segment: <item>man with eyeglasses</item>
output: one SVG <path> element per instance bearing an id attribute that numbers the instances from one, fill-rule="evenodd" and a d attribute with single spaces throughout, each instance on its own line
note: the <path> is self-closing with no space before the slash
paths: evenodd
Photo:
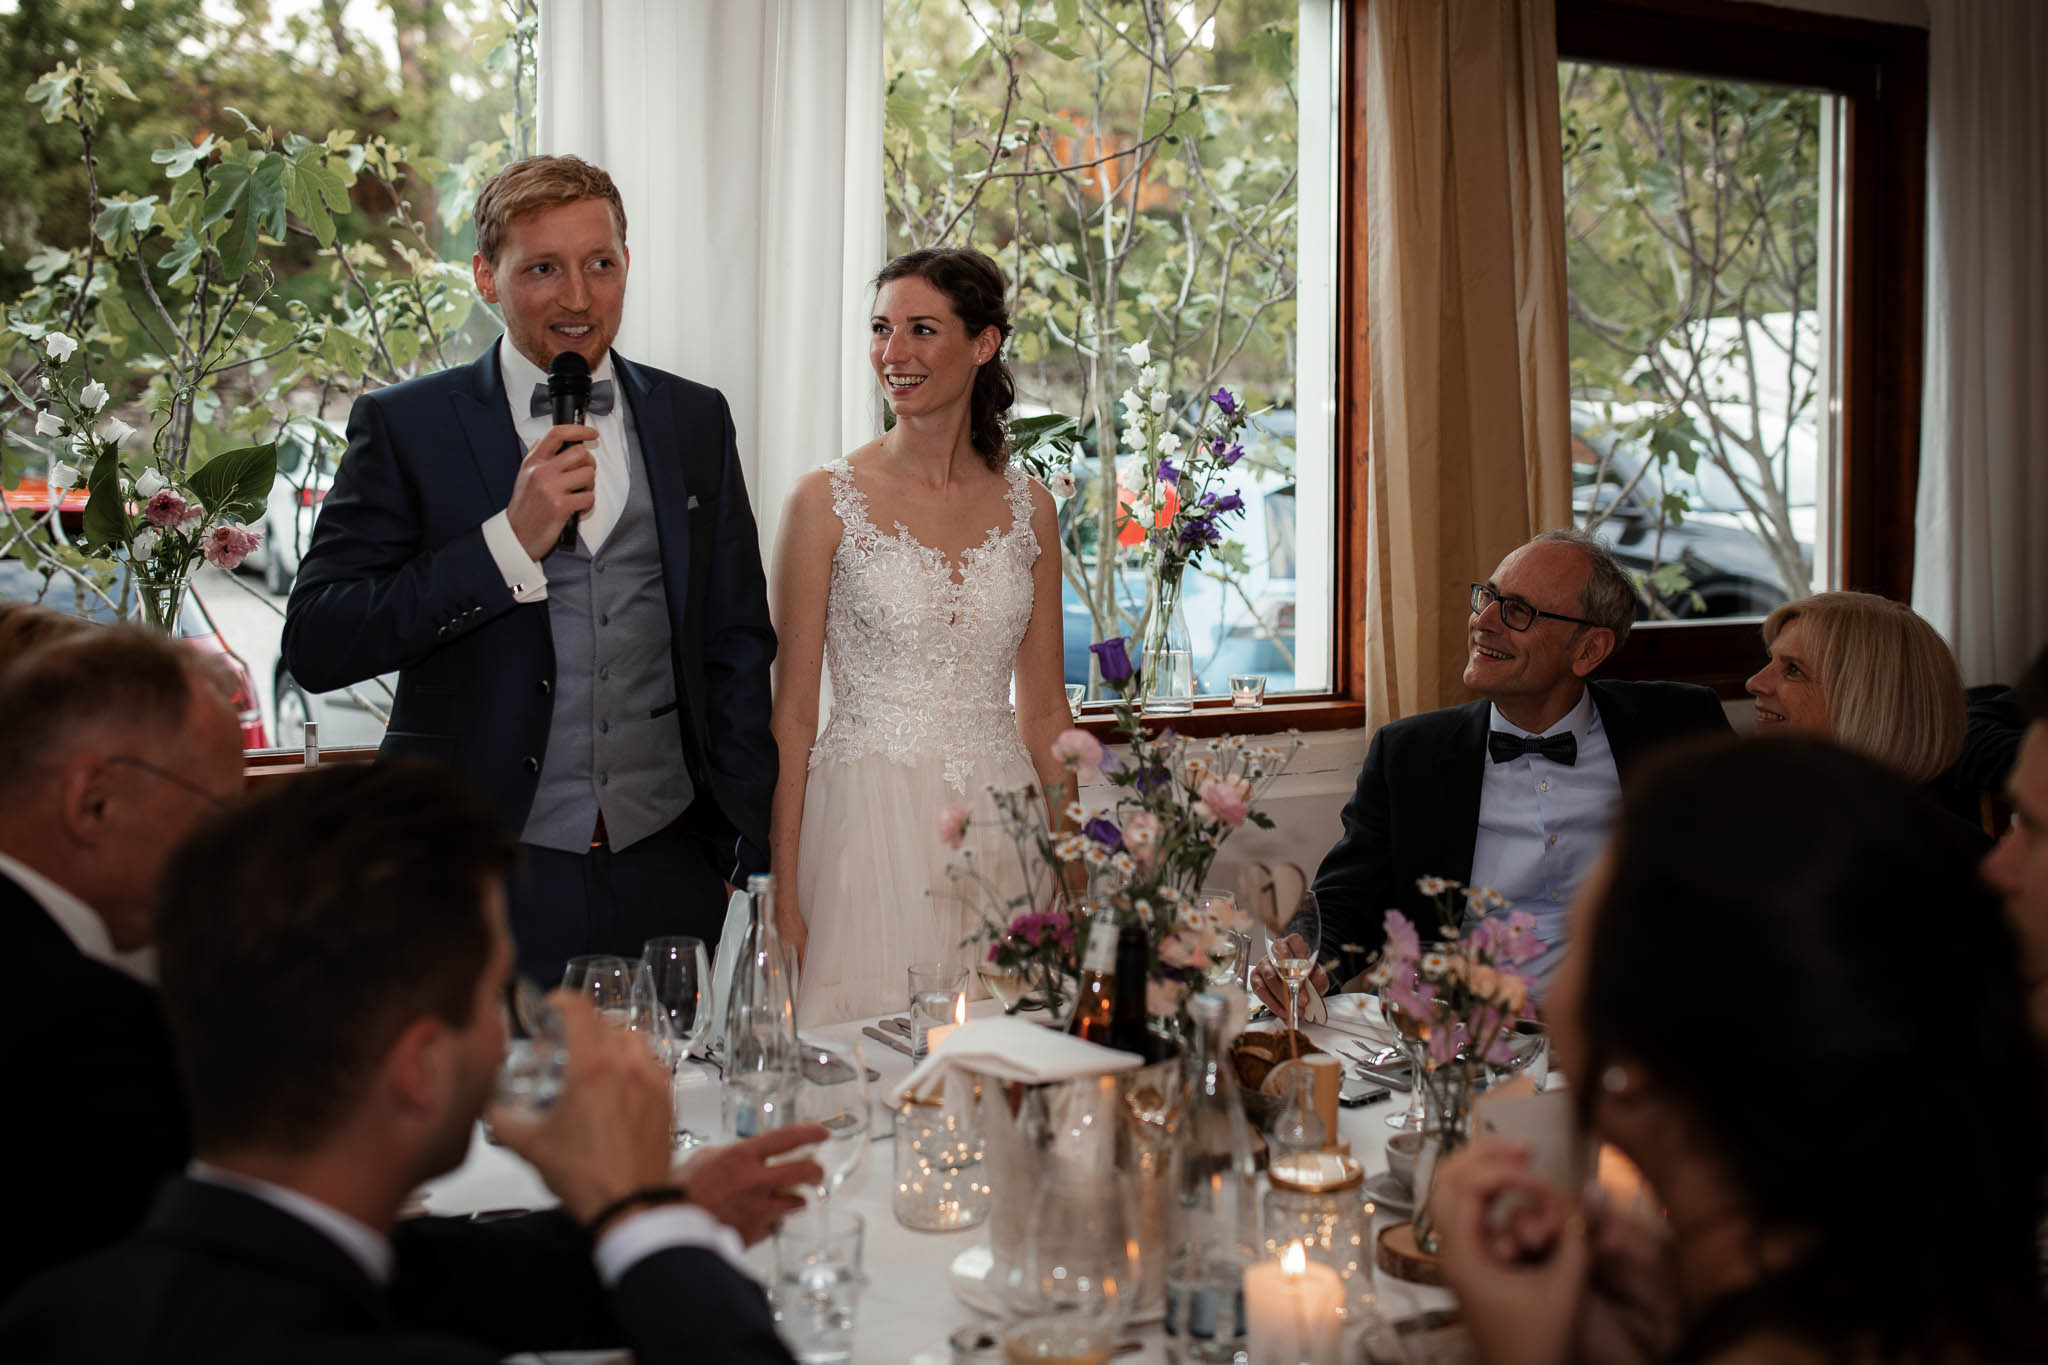
<path id="1" fill-rule="evenodd" d="M 1710 689 L 1676 683 L 1587 680 L 1628 636 L 1637 598 L 1631 579 L 1602 541 L 1576 530 L 1542 533 L 1507 556 L 1488 581 L 1471 585 L 1468 656 L 1462 680 L 1483 699 L 1402 719 L 1378 729 L 1343 817 L 1343 836 L 1323 861 L 1313 885 L 1322 911 L 1320 959 L 1340 961 L 1338 980 L 1347 979 L 1384 940 L 1383 912 L 1399 908 L 1427 937 L 1439 923 L 1438 907 L 1416 884 L 1428 876 L 1495 890 L 1505 903 L 1496 914 L 1518 909 L 1532 913 L 1548 951 L 1529 966 L 1541 982 L 1560 959 L 1571 895 L 1600 852 L 1623 781 L 1645 753 L 1679 736 L 1728 729 L 1727 715 Z M 1261 966 L 1253 983 L 1269 1005 L 1285 1000 L 1274 971 Z M 1312 984 L 1321 992 L 1329 983 L 1320 971 Z"/>
<path id="2" fill-rule="evenodd" d="M 32 1271 L 115 1240 L 137 1223 L 157 1182 L 181 1169 L 189 1155 L 184 1110 L 166 1023 L 151 976 L 152 910 L 158 876 L 172 851 L 198 822 L 242 793 L 242 738 L 228 683 L 205 660 L 163 634 L 134 626 L 90 627 L 29 650 L 0 671 L 0 943 L 9 971 L 9 989 L 0 995 L 0 1037 L 7 1038 L 11 1120 L 0 1127 L 0 1167 L 18 1173 L 9 1222 L 25 1234 L 0 1239 L 0 1299 Z"/>

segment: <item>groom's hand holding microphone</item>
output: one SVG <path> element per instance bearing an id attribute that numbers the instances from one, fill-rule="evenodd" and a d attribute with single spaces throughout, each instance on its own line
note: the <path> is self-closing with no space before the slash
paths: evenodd
<path id="1" fill-rule="evenodd" d="M 594 507 L 596 462 L 586 443 L 598 439 L 598 431 L 583 424 L 590 388 L 588 364 L 576 352 L 564 352 L 550 365 L 549 386 L 555 424 L 535 443 L 521 462 L 507 511 L 509 525 L 526 553 L 537 562 L 552 549 L 567 546 L 573 539 L 576 517 Z"/>

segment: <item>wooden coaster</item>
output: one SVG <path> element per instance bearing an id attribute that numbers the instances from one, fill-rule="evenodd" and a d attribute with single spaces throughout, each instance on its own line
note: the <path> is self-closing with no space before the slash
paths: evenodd
<path id="1" fill-rule="evenodd" d="M 1377 1237 L 1376 1262 L 1379 1269 L 1408 1282 L 1434 1286 L 1444 1285 L 1438 1257 L 1421 1250 L 1417 1243 L 1413 1223 L 1404 1221 L 1383 1228 Z"/>

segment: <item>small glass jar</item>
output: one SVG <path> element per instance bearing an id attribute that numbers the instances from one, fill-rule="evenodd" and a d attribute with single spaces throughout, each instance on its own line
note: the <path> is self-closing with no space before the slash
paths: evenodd
<path id="1" fill-rule="evenodd" d="M 1332 1151 L 1276 1153 L 1268 1168 L 1269 1184 L 1261 1216 L 1266 1256 L 1277 1258 L 1291 1242 L 1300 1241 L 1307 1256 L 1336 1270 L 1344 1286 L 1348 1312 L 1372 1300 L 1370 1216 L 1364 1203 L 1362 1166 L 1348 1155 Z"/>
<path id="2" fill-rule="evenodd" d="M 902 1225 L 916 1230 L 949 1231 L 975 1227 L 987 1217 L 992 1199 L 984 1163 L 985 1143 L 968 1105 L 908 1100 L 898 1110 L 894 1119 L 895 1181 L 892 1197 L 894 1214 Z"/>

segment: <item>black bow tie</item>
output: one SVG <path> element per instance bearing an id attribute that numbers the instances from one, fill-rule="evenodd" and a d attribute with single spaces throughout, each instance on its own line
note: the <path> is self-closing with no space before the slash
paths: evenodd
<path id="1" fill-rule="evenodd" d="M 1527 737 L 1507 732 L 1489 731 L 1488 749 L 1493 763 L 1503 763 L 1528 753 L 1538 754 L 1554 762 L 1567 766 L 1576 765 L 1576 737 L 1568 732 L 1545 738 Z"/>
<path id="2" fill-rule="evenodd" d="M 614 406 L 614 381 L 593 381 L 586 411 L 591 415 L 602 415 L 611 412 Z M 544 381 L 534 386 L 530 402 L 530 414 L 534 417 L 551 416 L 552 404 L 548 386 Z"/>

